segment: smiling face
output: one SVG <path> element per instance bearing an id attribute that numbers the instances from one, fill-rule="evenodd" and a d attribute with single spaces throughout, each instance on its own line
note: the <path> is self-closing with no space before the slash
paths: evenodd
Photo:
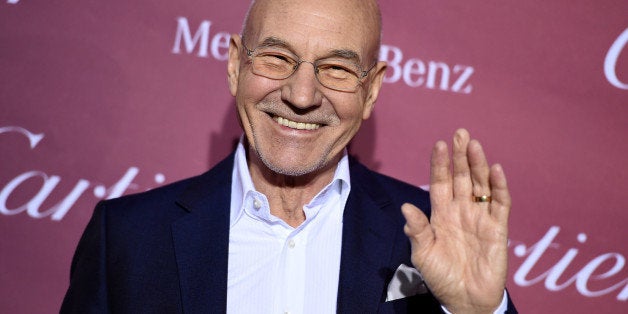
<path id="1" fill-rule="evenodd" d="M 362 120 L 369 117 L 380 87 L 385 67 L 384 63 L 378 62 L 355 92 L 341 92 L 324 87 L 317 81 L 312 64 L 307 62 L 301 64 L 291 76 L 282 80 L 271 79 L 253 73 L 251 59 L 247 56 L 244 45 L 252 50 L 261 45 L 274 49 L 278 49 L 310 62 L 321 59 L 333 58 L 355 63 L 367 71 L 377 58 L 379 34 L 379 23 L 376 6 L 370 1 L 359 0 L 347 1 L 304 1 L 258 0 L 250 11 L 244 33 L 244 44 L 238 35 L 233 35 L 230 48 L 228 69 L 230 90 L 235 97 L 239 117 L 250 147 L 249 151 L 256 153 L 250 159 L 259 158 L 268 169 L 278 174 L 297 176 L 313 173 L 336 165 L 343 150 L 359 129 Z"/>

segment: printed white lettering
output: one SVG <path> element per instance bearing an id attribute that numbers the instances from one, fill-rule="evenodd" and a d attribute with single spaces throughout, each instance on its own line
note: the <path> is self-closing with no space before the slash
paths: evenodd
<path id="1" fill-rule="evenodd" d="M 130 167 L 126 172 L 108 191 L 109 192 L 106 199 L 110 199 L 115 198 L 122 196 L 129 186 L 131 186 L 133 180 L 139 172 L 139 168 L 135 167 Z"/>
<path id="2" fill-rule="evenodd" d="M 204 20 L 200 23 L 193 37 L 186 17 L 179 17 L 177 20 L 177 27 L 175 39 L 173 47 L 171 51 L 174 54 L 181 54 L 183 44 L 186 53 L 191 54 L 196 50 L 197 51 L 196 56 L 208 59 L 210 51 L 213 58 L 220 61 L 226 61 L 228 58 L 228 51 L 230 39 L 231 37 L 229 33 L 223 32 L 216 33 L 210 41 L 210 31 L 212 22 L 208 20 Z"/>
<path id="3" fill-rule="evenodd" d="M 55 221 L 60 221 L 70 209 L 74 205 L 78 199 L 89 186 L 90 185 L 89 181 L 83 179 L 79 179 L 77 183 L 71 192 L 61 201 L 57 204 L 51 208 L 50 212 L 52 213 L 51 219 Z"/>
<path id="4" fill-rule="evenodd" d="M 421 60 L 417 59 L 409 59 L 405 64 L 403 68 L 403 79 L 406 84 L 411 87 L 418 87 L 424 83 L 424 79 L 423 75 L 424 75 L 426 71 L 425 64 Z M 412 75 L 417 75 L 417 77 L 413 78 Z"/>
<path id="5" fill-rule="evenodd" d="M 465 85 L 473 73 L 475 68 L 469 66 L 455 65 L 453 70 L 454 74 L 459 74 L 462 70 L 462 72 L 458 77 L 454 83 L 451 88 L 452 91 L 457 92 L 468 94 L 472 91 L 472 84 Z"/>
<path id="6" fill-rule="evenodd" d="M 628 28 L 624 30 L 612 45 L 607 53 L 604 63 L 604 72 L 607 79 L 612 85 L 620 89 L 624 89 L 628 90 L 628 83 L 621 82 L 617 76 L 616 70 L 616 66 L 619 56 L 624 48 L 628 42 Z"/>
<path id="7" fill-rule="evenodd" d="M 597 257 L 591 261 L 577 274 L 576 287 L 579 292 L 584 295 L 590 297 L 595 297 L 604 295 L 624 285 L 624 291 L 628 291 L 628 278 L 608 288 L 596 291 L 592 291 L 587 287 L 587 283 L 590 278 L 595 279 L 604 279 L 616 274 L 623 269 L 625 263 L 625 259 L 621 254 L 615 253 L 607 253 Z M 593 276 L 594 271 L 603 263 L 610 259 L 615 259 L 615 264 L 611 269 L 602 274 Z M 616 298 L 622 301 L 626 301 L 628 295 L 621 296 L 621 294 Z"/>
<path id="8" fill-rule="evenodd" d="M 40 207 L 61 180 L 59 176 L 50 176 L 40 171 L 28 171 L 16 177 L 7 184 L 0 192 L 0 213 L 7 215 L 14 215 L 26 211 L 30 217 L 38 219 L 52 215 L 53 220 L 61 220 L 65 214 L 87 188 L 89 186 L 89 182 L 83 179 L 79 180 L 71 192 L 63 199 L 59 203 L 44 211 L 40 211 Z M 9 209 L 7 205 L 7 201 L 12 192 L 20 185 L 29 179 L 39 177 L 44 181 L 38 192 L 26 203 L 13 209 Z"/>
<path id="9" fill-rule="evenodd" d="M 0 191 L 0 214 L 8 216 L 15 215 L 25 212 L 32 218 L 38 219 L 50 216 L 52 221 L 59 221 L 63 219 L 70 209 L 74 206 L 77 201 L 90 186 L 90 181 L 83 179 L 79 179 L 71 191 L 57 203 L 46 210 L 41 211 L 41 206 L 50 196 L 61 180 L 60 176 L 54 175 L 50 176 L 42 171 L 34 170 L 20 174 L 8 182 Z M 94 187 L 94 195 L 99 198 L 104 198 L 109 199 L 118 197 L 124 194 L 129 188 L 134 189 L 138 189 L 132 182 L 139 172 L 139 168 L 135 167 L 130 167 L 121 178 L 108 189 L 101 185 Z M 27 201 L 23 204 L 13 208 L 9 208 L 8 201 L 10 197 L 14 192 L 19 193 L 18 188 L 26 181 L 38 178 L 42 180 L 42 184 L 38 191 Z M 14 132 L 23 135 L 29 139 L 30 147 L 33 148 L 43 139 L 44 134 L 34 134 L 28 130 L 21 127 L 0 127 L 0 134 Z M 165 182 L 165 175 L 158 173 L 154 179 L 156 183 L 161 184 Z"/>
<path id="10" fill-rule="evenodd" d="M 3 127 L 0 127 L 0 134 L 5 133 L 13 132 L 21 134 L 25 136 L 26 136 L 29 141 L 30 147 L 32 149 L 34 149 L 36 145 L 40 142 L 44 135 L 43 133 L 37 134 L 35 134 L 24 128 L 16 126 L 7 126 Z"/>
<path id="11" fill-rule="evenodd" d="M 222 61 L 226 61 L 228 58 L 228 51 L 230 39 L 231 37 L 229 33 L 221 32 L 217 34 L 212 40 L 211 45 L 211 52 L 213 57 L 218 60 Z M 222 48 L 222 52 L 218 49 Z"/>
<path id="12" fill-rule="evenodd" d="M 571 248 L 567 252 L 561 259 L 560 261 L 553 266 L 547 274 L 547 277 L 545 281 L 545 286 L 548 290 L 553 291 L 560 291 L 568 286 L 576 280 L 576 276 L 571 277 L 562 284 L 558 284 L 558 280 L 565 271 L 576 256 L 578 252 L 578 249 Z"/>
<path id="13" fill-rule="evenodd" d="M 434 89 L 435 87 L 435 82 L 439 68 L 441 73 L 440 89 L 444 91 L 448 91 L 448 86 L 450 74 L 450 70 L 447 64 L 442 62 L 438 62 L 430 61 L 428 69 L 428 76 L 426 86 L 427 88 Z"/>
<path id="14" fill-rule="evenodd" d="M 9 209 L 7 206 L 7 201 L 9 196 L 15 189 L 18 186 L 25 181 L 42 173 L 38 172 L 27 172 L 18 176 L 9 182 L 0 192 L 0 213 L 7 215 L 13 215 L 18 214 L 25 210 L 28 206 L 28 203 L 25 204 L 14 209 Z M 44 175 L 44 180 L 48 177 Z"/>
<path id="15" fill-rule="evenodd" d="M 468 66 L 456 65 L 452 68 L 447 63 L 432 61 L 425 62 L 417 58 L 411 58 L 403 63 L 403 51 L 398 47 L 387 45 L 382 45 L 379 52 L 379 60 L 387 62 L 388 68 L 383 80 L 384 83 L 398 83 L 403 77 L 403 83 L 410 87 L 418 87 L 423 86 L 428 89 L 435 89 L 466 94 L 473 92 L 470 80 L 475 68 Z M 226 61 L 228 57 L 228 49 L 231 36 L 225 32 L 220 32 L 213 36 L 210 43 L 210 35 L 211 21 L 205 20 L 201 22 L 193 35 L 186 17 L 178 17 L 176 34 L 171 53 L 176 54 L 182 54 L 182 44 L 186 53 L 191 54 L 195 52 L 198 57 L 207 58 L 210 51 L 213 58 L 220 61 Z M 452 79 L 456 80 L 450 85 Z"/>
<path id="16" fill-rule="evenodd" d="M 623 287 L 622 291 L 617 296 L 617 300 L 625 302 L 628 298 L 628 278 L 621 280 L 608 288 L 592 291 L 587 285 L 590 280 L 596 280 L 607 279 L 614 275 L 618 274 L 623 268 L 625 264 L 625 257 L 618 253 L 608 253 L 600 255 L 589 262 L 571 277 L 562 283 L 557 283 L 560 277 L 575 259 L 578 253 L 578 249 L 574 248 L 570 248 L 558 262 L 548 270 L 536 277 L 531 279 L 527 278 L 531 270 L 541 258 L 548 248 L 552 247 L 555 248 L 559 246 L 553 242 L 561 229 L 557 226 L 552 226 L 544 236 L 535 244 L 526 249 L 526 244 L 520 244 L 514 247 L 514 256 L 523 257 L 527 255 L 526 259 L 517 270 L 514 276 L 514 280 L 517 285 L 525 287 L 530 286 L 541 281 L 545 278 L 545 287 L 551 291 L 559 291 L 566 288 L 575 282 L 575 288 L 582 295 L 588 297 L 595 297 L 604 295 Z M 615 260 L 614 265 L 608 270 L 601 274 L 594 275 L 595 271 L 605 262 Z M 580 243 L 584 243 L 587 238 L 585 234 L 580 234 L 577 239 Z"/>
<path id="17" fill-rule="evenodd" d="M 403 55 L 402 51 L 397 47 L 386 45 L 382 45 L 380 49 L 379 59 L 387 62 L 388 69 L 392 69 L 392 76 L 384 76 L 383 82 L 388 83 L 395 83 L 400 79 L 402 75 L 402 71 L 400 63 L 402 61 Z M 389 58 L 391 52 L 392 54 L 392 58 Z"/>
<path id="18" fill-rule="evenodd" d="M 379 56 L 380 60 L 387 62 L 388 66 L 387 74 L 384 78 L 384 83 L 397 83 L 402 77 L 404 82 L 407 86 L 416 88 L 422 86 L 428 89 L 437 89 L 443 91 L 449 91 L 459 93 L 468 94 L 472 92 L 472 86 L 470 82 L 471 77 L 474 72 L 474 68 L 470 66 L 456 65 L 452 68 L 446 62 L 429 61 L 425 62 L 417 58 L 411 58 L 404 62 L 402 50 L 398 47 L 387 45 L 382 45 Z"/>
<path id="19" fill-rule="evenodd" d="M 206 20 L 202 21 L 194 35 L 192 38 L 187 18 L 183 17 L 179 17 L 177 20 L 177 30 L 174 45 L 171 52 L 175 54 L 180 54 L 181 39 L 183 38 L 185 49 L 188 54 L 192 53 L 198 42 L 200 42 L 197 56 L 206 58 L 208 55 L 208 41 L 211 21 Z"/>
<path id="20" fill-rule="evenodd" d="M 514 278 L 515 283 L 524 287 L 532 285 L 542 280 L 547 275 L 548 271 L 535 278 L 528 280 L 526 277 L 534 265 L 536 264 L 543 254 L 551 245 L 553 240 L 559 232 L 560 228 L 556 226 L 552 226 L 540 241 L 530 247 L 530 251 L 529 254 L 524 244 L 517 245 L 514 252 L 516 256 L 522 257 L 528 254 L 528 257 L 515 273 Z"/>

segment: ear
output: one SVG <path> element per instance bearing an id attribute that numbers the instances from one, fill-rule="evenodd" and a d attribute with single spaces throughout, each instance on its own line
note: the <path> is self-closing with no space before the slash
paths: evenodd
<path id="1" fill-rule="evenodd" d="M 385 72 L 387 66 L 386 62 L 382 61 L 378 61 L 374 68 L 371 71 L 372 78 L 368 81 L 367 94 L 364 107 L 363 116 L 363 121 L 369 118 L 371 114 L 378 96 L 379 92 L 381 88 Z"/>
<path id="2" fill-rule="evenodd" d="M 240 51 L 242 44 L 240 35 L 236 34 L 232 34 L 230 39 L 228 59 L 227 69 L 228 79 L 229 88 L 232 96 L 236 96 L 238 84 L 239 73 L 241 56 Z"/>

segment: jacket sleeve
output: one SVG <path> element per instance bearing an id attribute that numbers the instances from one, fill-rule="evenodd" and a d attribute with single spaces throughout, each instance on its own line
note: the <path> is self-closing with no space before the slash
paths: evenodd
<path id="1" fill-rule="evenodd" d="M 106 225 L 105 208 L 101 201 L 97 206 L 80 240 L 74 256 L 72 262 L 70 274 L 70 284 L 63 301 L 60 311 L 60 313 L 108 313 L 107 294 L 106 249 Z"/>

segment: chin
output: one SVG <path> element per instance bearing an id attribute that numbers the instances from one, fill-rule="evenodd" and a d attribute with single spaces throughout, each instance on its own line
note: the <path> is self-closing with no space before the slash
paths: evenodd
<path id="1" fill-rule="evenodd" d="M 308 174 L 316 171 L 324 167 L 325 163 L 321 162 L 317 164 L 309 165 L 311 164 L 305 165 L 288 165 L 270 162 L 272 161 L 266 161 L 263 157 L 262 160 L 267 167 L 274 172 L 280 174 L 290 176 L 300 176 Z"/>

